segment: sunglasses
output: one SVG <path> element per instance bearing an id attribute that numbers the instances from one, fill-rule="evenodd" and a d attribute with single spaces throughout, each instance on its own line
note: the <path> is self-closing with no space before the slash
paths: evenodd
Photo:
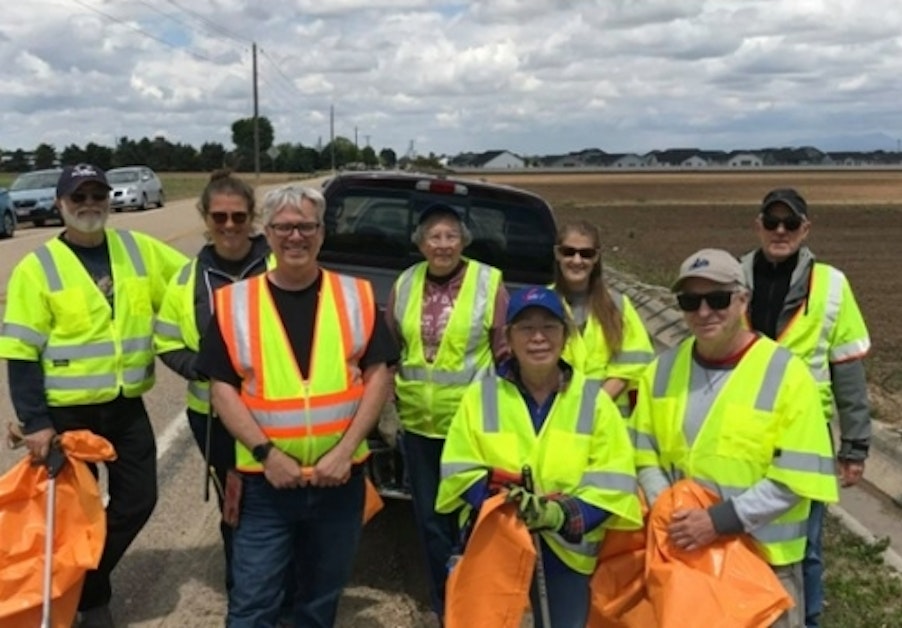
<path id="1" fill-rule="evenodd" d="M 784 218 L 780 218 L 767 214 L 762 214 L 761 217 L 762 226 L 769 231 L 774 231 L 782 224 L 785 230 L 789 232 L 793 232 L 798 230 L 804 222 L 802 218 L 794 214 Z"/>
<path id="2" fill-rule="evenodd" d="M 582 248 L 560 245 L 557 248 L 559 253 L 564 257 L 570 258 L 578 255 L 584 259 L 594 259 L 598 253 L 598 249 L 589 247 L 585 248 Z"/>
<path id="3" fill-rule="evenodd" d="M 714 291 L 705 294 L 683 293 L 677 295 L 677 301 L 681 310 L 687 312 L 694 312 L 700 309 L 702 301 L 705 301 L 711 310 L 720 311 L 728 308 L 731 302 L 734 291 Z"/>
<path id="4" fill-rule="evenodd" d="M 109 192 L 97 191 L 89 193 L 77 192 L 70 193 L 69 198 L 75 203 L 80 204 L 85 202 L 90 197 L 95 202 L 101 202 L 109 199 Z"/>
<path id="5" fill-rule="evenodd" d="M 210 212 L 208 215 L 215 224 L 220 225 L 225 225 L 230 218 L 235 225 L 244 225 L 248 220 L 249 216 L 247 212 L 236 212 L 232 213 L 224 212 Z"/>
<path id="6" fill-rule="evenodd" d="M 297 223 L 271 223 L 267 226 L 277 235 L 283 237 L 288 237 L 295 231 L 304 236 L 310 236 L 316 233 L 321 224 L 320 222 L 301 222 Z"/>

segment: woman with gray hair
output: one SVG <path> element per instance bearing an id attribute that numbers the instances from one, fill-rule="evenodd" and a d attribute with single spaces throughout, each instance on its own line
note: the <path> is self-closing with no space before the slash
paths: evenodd
<path id="1" fill-rule="evenodd" d="M 444 592 L 448 561 L 460 540 L 456 514 L 439 514 L 434 511 L 440 476 L 440 458 L 450 423 L 465 390 L 470 383 L 494 372 L 494 365 L 506 358 L 509 352 L 503 329 L 508 296 L 498 269 L 462 256 L 463 249 L 471 243 L 472 237 L 460 210 L 452 205 L 434 204 L 421 210 L 412 239 L 425 259 L 404 271 L 394 284 L 386 310 L 387 324 L 401 344 L 401 360 L 395 378 L 395 391 L 398 414 L 403 432 L 400 441 L 411 489 L 417 527 L 426 552 L 433 609 L 440 618 L 444 615 Z"/>

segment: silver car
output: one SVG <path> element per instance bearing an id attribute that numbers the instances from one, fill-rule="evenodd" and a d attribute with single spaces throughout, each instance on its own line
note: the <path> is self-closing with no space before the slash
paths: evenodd
<path id="1" fill-rule="evenodd" d="M 165 201 L 162 184 L 158 176 L 149 168 L 145 166 L 130 166 L 108 170 L 106 174 L 108 182 L 111 187 L 110 196 L 111 208 L 116 212 L 130 207 L 143 212 L 151 204 L 162 208 Z"/>

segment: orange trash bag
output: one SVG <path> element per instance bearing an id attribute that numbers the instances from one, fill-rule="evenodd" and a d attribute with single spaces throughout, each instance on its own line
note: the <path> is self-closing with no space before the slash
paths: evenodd
<path id="1" fill-rule="evenodd" d="M 106 534 L 106 519 L 98 485 L 86 463 L 116 459 L 114 449 L 107 440 L 86 430 L 65 432 L 60 435 L 60 447 L 67 459 L 55 480 L 56 499 L 54 525 L 52 583 L 52 627 L 69 628 L 74 621 L 85 572 L 96 568 L 100 561 Z M 47 526 L 46 520 L 48 477 L 46 465 L 34 466 L 26 457 L 0 478 L 0 578 L 0 628 L 34 628 L 41 625 L 43 596 L 44 551 Z"/>
<path id="2" fill-rule="evenodd" d="M 748 535 L 731 536 L 717 541 L 703 549 L 690 551 L 682 550 L 669 543 L 667 528 L 674 511 L 687 508 L 707 508 L 720 500 L 717 496 L 691 480 L 681 480 L 660 495 L 652 509 L 649 521 L 649 539 L 647 559 L 647 594 L 653 605 L 656 617 L 654 624 L 660 628 L 757 628 L 771 625 L 794 603 L 770 566 L 760 555 Z"/>
<path id="3" fill-rule="evenodd" d="M 506 494 L 500 493 L 487 499 L 483 504 L 463 555 L 452 568 L 446 587 L 444 625 L 448 628 L 519 628 L 529 605 L 529 590 L 535 568 L 536 550 L 529 532 L 516 515 L 516 506 L 505 502 Z"/>
<path id="4" fill-rule="evenodd" d="M 590 582 L 591 601 L 587 626 L 591 628 L 647 628 L 655 625 L 654 610 L 646 594 L 646 578 L 647 527 L 637 530 L 607 530 L 598 555 L 598 564 Z M 643 518 L 647 526 L 648 510 L 644 496 L 639 492 Z"/>

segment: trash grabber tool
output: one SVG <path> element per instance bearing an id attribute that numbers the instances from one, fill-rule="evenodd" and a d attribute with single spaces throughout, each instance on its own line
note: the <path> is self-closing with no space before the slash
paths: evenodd
<path id="1" fill-rule="evenodd" d="M 532 538 L 536 552 L 535 575 L 536 587 L 539 599 L 540 612 L 543 628 L 551 628 L 550 609 L 549 605 L 547 584 L 539 532 L 532 532 Z M 531 469 L 529 465 L 525 465 L 522 470 L 522 482 L 525 489 L 531 493 L 534 493 L 535 487 Z"/>
<path id="2" fill-rule="evenodd" d="M 44 555 L 43 586 L 42 615 L 41 628 L 51 628 L 52 604 L 53 547 L 55 533 L 56 479 L 66 460 L 58 441 L 54 439 L 51 444 L 45 463 L 48 475 L 46 502 L 46 521 Z"/>
<path id="3" fill-rule="evenodd" d="M 213 416 L 212 402 L 211 401 L 207 411 L 205 425 L 204 458 L 204 503 L 208 502 L 210 498 L 210 488 L 211 476 L 214 472 L 211 468 L 210 464 L 211 446 L 211 436 Z"/>

